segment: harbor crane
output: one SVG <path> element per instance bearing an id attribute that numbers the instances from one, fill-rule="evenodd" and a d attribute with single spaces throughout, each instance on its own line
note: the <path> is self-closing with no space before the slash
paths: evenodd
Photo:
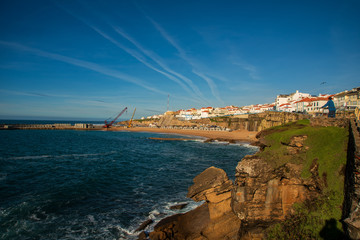
<path id="1" fill-rule="evenodd" d="M 131 128 L 132 126 L 132 122 L 136 109 L 137 108 L 135 108 L 131 118 L 128 125 L 128 128 Z"/>
<path id="2" fill-rule="evenodd" d="M 112 120 L 109 124 L 106 119 L 105 122 L 105 126 L 104 124 L 103 128 L 107 128 L 111 127 L 116 120 L 127 110 L 127 107 L 126 107 L 114 118 L 116 119 Z"/>

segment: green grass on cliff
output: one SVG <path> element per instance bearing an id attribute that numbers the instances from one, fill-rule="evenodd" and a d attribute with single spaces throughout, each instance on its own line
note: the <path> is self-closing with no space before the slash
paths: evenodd
<path id="1" fill-rule="evenodd" d="M 283 223 L 275 226 L 270 230 L 269 239 L 288 239 L 289 236 L 293 239 L 322 239 L 321 234 L 322 230 L 326 224 L 335 224 L 334 231 L 342 231 L 340 222 L 342 211 L 344 179 L 344 171 L 346 160 L 348 137 L 348 129 L 333 127 L 311 127 L 308 120 L 302 120 L 295 123 L 285 125 L 273 128 L 269 130 L 269 134 L 264 137 L 266 146 L 263 152 L 257 153 L 265 160 L 274 167 L 278 167 L 288 162 L 303 165 L 301 177 L 304 179 L 308 179 L 312 176 L 310 170 L 314 163 L 318 163 L 318 174 L 324 183 L 321 196 L 316 201 L 296 205 L 296 213 Z M 307 136 L 302 150 L 297 154 L 289 154 L 288 145 L 293 136 L 301 136 Z M 286 235 L 287 232 L 292 235 L 296 232 L 306 234 L 298 238 L 294 238 L 294 236 Z M 338 236 L 334 233 L 333 236 Z"/>
<path id="2" fill-rule="evenodd" d="M 333 127 L 311 127 L 308 120 L 301 120 L 294 124 L 289 124 L 274 128 L 279 131 L 276 131 L 264 137 L 267 147 L 258 154 L 274 167 L 278 167 L 288 162 L 304 165 L 302 175 L 304 179 L 308 178 L 312 175 L 309 170 L 314 160 L 319 164 L 319 176 L 323 176 L 325 174 L 329 175 L 328 181 L 330 181 L 328 185 L 332 185 L 339 182 L 331 176 L 339 175 L 339 171 L 342 166 L 346 164 L 346 155 L 348 139 L 348 130 L 343 128 Z M 293 136 L 298 136 L 304 134 L 307 138 L 304 143 L 304 149 L 297 154 L 289 154 L 287 145 Z M 308 149 L 304 150 L 306 146 Z"/>
<path id="3" fill-rule="evenodd" d="M 217 123 L 222 122 L 220 123 L 224 122 L 229 121 L 230 117 L 228 116 L 221 116 L 217 117 L 209 118 L 210 122 L 215 122 Z"/>

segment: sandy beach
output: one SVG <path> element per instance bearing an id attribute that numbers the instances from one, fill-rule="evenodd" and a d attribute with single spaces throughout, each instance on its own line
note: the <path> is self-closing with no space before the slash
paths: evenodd
<path id="1" fill-rule="evenodd" d="M 255 132 L 244 130 L 237 130 L 229 132 L 227 131 L 211 131 L 203 130 L 169 129 L 157 128 L 137 127 L 132 128 L 113 128 L 110 130 L 117 131 L 123 131 L 142 132 L 146 132 L 167 133 L 171 133 L 183 135 L 198 136 L 208 138 L 208 139 L 227 140 L 246 142 L 252 143 L 256 141 L 255 135 L 256 137 L 257 132 Z"/>

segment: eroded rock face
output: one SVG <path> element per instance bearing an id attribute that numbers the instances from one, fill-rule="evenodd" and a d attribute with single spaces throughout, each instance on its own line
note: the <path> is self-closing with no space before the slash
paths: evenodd
<path id="1" fill-rule="evenodd" d="M 225 172 L 221 169 L 210 167 L 194 178 L 194 184 L 189 188 L 188 195 L 191 198 L 196 201 L 205 201 L 205 203 L 199 207 L 187 213 L 175 215 L 161 221 L 154 227 L 154 232 L 150 233 L 150 238 L 153 240 L 168 239 L 194 239 L 201 240 L 236 239 L 237 237 L 240 225 L 240 219 L 233 213 L 230 205 L 231 203 L 231 193 L 233 186 L 232 181 L 229 180 Z"/>
<path id="2" fill-rule="evenodd" d="M 259 116 L 258 117 L 262 118 L 261 122 L 257 130 L 259 131 L 284 124 L 291 122 L 293 122 L 304 119 L 309 118 L 309 116 L 302 114 L 283 112 L 266 112 L 257 114 Z"/>
<path id="3" fill-rule="evenodd" d="M 234 239 L 246 240 L 251 239 L 264 239 L 266 230 L 270 226 L 285 219 L 293 210 L 293 204 L 318 197 L 326 183 L 326 176 L 319 176 L 317 159 L 314 159 L 310 169 L 311 177 L 305 179 L 301 178 L 302 165 L 289 163 L 276 167 L 258 155 L 244 157 L 237 165 L 235 183 L 229 180 L 225 172 L 221 169 L 210 167 L 193 179 L 194 183 L 189 189 L 187 196 L 196 201 L 206 201 L 202 206 L 188 213 L 173 216 L 160 222 L 155 228 L 154 232 L 150 234 L 151 239 L 197 239 L 201 240 Z M 308 148 L 304 143 L 307 138 L 307 135 L 295 135 L 287 142 L 281 144 L 286 145 L 287 154 L 293 155 L 306 152 Z M 260 133 L 259 138 L 262 138 Z"/>
<path id="4" fill-rule="evenodd" d="M 224 197 L 224 193 L 230 192 L 232 186 L 232 182 L 228 178 L 224 170 L 214 167 L 210 167 L 197 176 L 193 180 L 194 184 L 189 187 L 187 197 L 191 198 L 196 201 L 207 200 L 210 202 L 217 202 L 222 201 Z M 221 200 L 216 198 L 221 197 Z"/>
<path id="5" fill-rule="evenodd" d="M 191 211 L 184 214 L 179 214 L 171 216 L 162 220 L 154 227 L 154 231 L 149 234 L 150 240 L 178 239 L 207 239 L 202 237 L 201 233 L 206 226 L 208 225 L 210 220 L 209 215 L 209 211 L 206 205 L 204 204 L 199 207 Z"/>
<path id="6" fill-rule="evenodd" d="M 312 118 L 310 122 L 311 126 L 322 126 L 326 127 L 331 126 L 345 128 L 349 125 L 349 121 L 345 119 L 341 118 L 332 118 L 322 117 L 318 117 L 316 118 Z"/>
<path id="7" fill-rule="evenodd" d="M 292 205 L 297 202 L 301 202 L 315 194 L 308 187 L 314 185 L 313 180 L 304 181 L 301 177 L 301 166 L 299 165 L 288 163 L 280 167 L 275 169 L 263 159 L 252 156 L 247 156 L 236 166 L 236 176 L 235 185 L 232 192 L 232 208 L 234 212 L 242 222 L 240 234 L 240 239 L 262 238 L 264 231 L 262 231 L 275 222 L 283 220 L 292 210 Z"/>
<path id="8" fill-rule="evenodd" d="M 202 234 L 207 239 L 235 239 L 240 225 L 240 221 L 232 211 L 230 204 L 231 204 L 231 192 L 234 184 L 228 178 L 224 170 L 214 167 L 210 167 L 193 179 L 194 183 L 189 189 L 188 196 L 197 201 L 205 200 L 208 207 L 210 221 L 208 225 L 203 229 Z"/>

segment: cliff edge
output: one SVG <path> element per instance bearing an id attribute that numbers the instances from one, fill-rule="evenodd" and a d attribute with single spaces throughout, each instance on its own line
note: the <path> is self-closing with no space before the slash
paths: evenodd
<path id="1" fill-rule="evenodd" d="M 230 181 L 223 170 L 213 167 L 209 168 L 194 178 L 194 184 L 189 188 L 188 196 L 196 201 L 205 201 L 201 206 L 187 213 L 175 215 L 160 221 L 150 235 L 150 239 L 195 239 L 199 240 L 212 239 L 345 239 L 341 224 L 342 218 L 342 208 L 344 200 L 344 189 L 345 167 L 347 159 L 348 133 L 346 120 L 316 119 L 313 121 L 303 120 L 268 129 L 258 134 L 260 150 L 257 154 L 243 158 L 236 167 L 235 182 Z"/>

